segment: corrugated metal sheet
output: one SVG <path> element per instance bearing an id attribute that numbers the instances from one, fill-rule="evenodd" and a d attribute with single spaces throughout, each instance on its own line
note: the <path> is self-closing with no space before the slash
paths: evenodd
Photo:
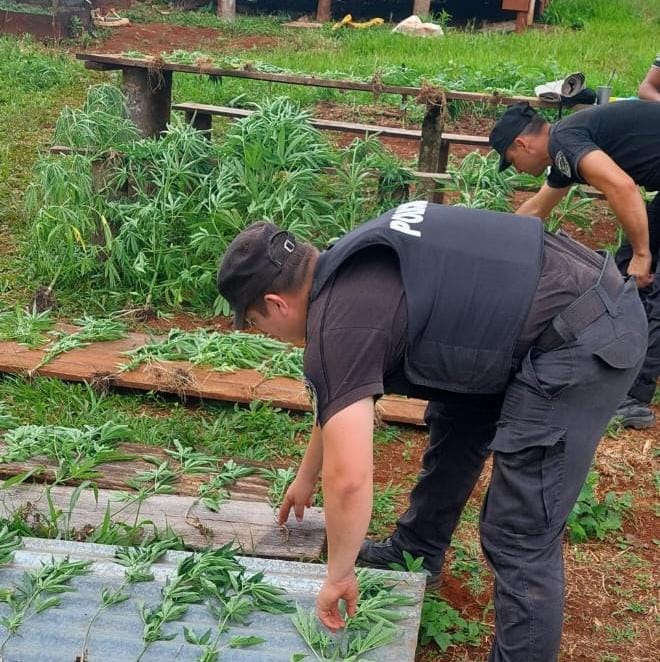
<path id="1" fill-rule="evenodd" d="M 7 644 L 3 662 L 73 662 L 80 653 L 87 626 L 99 606 L 102 587 L 119 587 L 123 580 L 124 568 L 112 562 L 114 546 L 25 538 L 23 549 L 16 552 L 13 564 L 0 568 L 0 588 L 7 588 L 19 580 L 22 572 L 62 556 L 93 561 L 90 574 L 73 580 L 76 591 L 63 594 L 61 605 L 36 615 Z M 159 602 L 161 589 L 167 578 L 173 576 L 177 565 L 188 553 L 171 552 L 153 566 L 155 581 L 130 585 L 131 600 L 104 611 L 93 627 L 88 649 L 88 662 L 128 662 L 137 658 L 142 647 L 142 624 L 138 611 L 140 602 L 152 607 Z M 256 635 L 265 638 L 266 642 L 247 649 L 222 649 L 220 660 L 233 662 L 245 661 L 289 662 L 293 653 L 308 653 L 306 646 L 295 630 L 288 615 L 275 615 L 258 612 L 251 617 L 250 625 L 231 627 L 231 635 Z M 266 580 L 287 590 L 287 596 L 305 608 L 312 609 L 316 593 L 326 575 L 324 565 L 241 557 L 241 561 L 250 572 L 264 571 Z M 396 591 L 416 598 L 418 605 L 400 609 L 405 616 L 398 624 L 398 637 L 390 646 L 375 650 L 371 657 L 380 661 L 405 662 L 414 658 L 424 582 L 420 576 L 388 572 L 387 576 L 397 580 Z M 201 633 L 216 625 L 209 610 L 202 605 L 191 605 L 183 620 L 165 625 L 165 632 L 178 634 L 174 640 L 155 643 L 143 658 L 145 662 L 185 662 L 199 659 L 200 649 L 184 642 L 183 624 Z M 0 603 L 0 617 L 7 613 L 7 606 Z M 0 625 L 0 640 L 4 639 L 4 629 Z"/>

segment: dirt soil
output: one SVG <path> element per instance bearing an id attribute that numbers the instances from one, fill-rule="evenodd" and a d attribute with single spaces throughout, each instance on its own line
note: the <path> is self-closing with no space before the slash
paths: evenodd
<path id="1" fill-rule="evenodd" d="M 125 27 L 115 29 L 108 38 L 90 45 L 84 50 L 95 53 L 119 53 L 129 51 L 137 51 L 145 54 L 154 55 L 180 49 L 189 51 L 202 50 L 214 50 L 231 51 L 261 49 L 275 47 L 279 44 L 279 39 L 273 37 L 256 35 L 229 38 L 220 30 L 202 27 L 190 27 L 156 23 L 135 23 Z"/>
<path id="2" fill-rule="evenodd" d="M 620 432 L 615 438 L 604 436 L 597 452 L 595 467 L 601 476 L 596 493 L 602 499 L 607 492 L 631 493 L 634 499 L 631 515 L 624 520 L 623 532 L 612 536 L 606 541 L 591 541 L 577 545 L 564 541 L 564 552 L 566 563 L 566 603 L 564 632 L 560 660 L 592 662 L 650 662 L 657 659 L 657 589 L 660 578 L 657 571 L 657 547 L 660 534 L 652 491 L 654 454 L 660 445 L 660 426 L 648 430 Z M 426 443 L 424 430 L 409 428 L 400 440 L 376 446 L 375 483 L 384 486 L 391 481 L 408 489 L 414 484 Z M 450 548 L 438 594 L 459 610 L 467 618 L 493 624 L 492 593 L 490 586 L 479 594 L 473 594 L 460 578 L 454 577 L 447 571 L 454 554 Z M 489 638 L 478 648 L 454 648 L 442 653 L 433 645 L 418 649 L 416 662 L 470 662 L 486 659 L 490 645 Z M 472 507 L 478 508 L 487 488 L 491 467 L 488 461 L 470 500 Z M 406 509 L 407 493 L 399 499 L 397 513 L 401 513 Z M 655 407 L 656 416 L 660 416 L 660 407 Z M 477 536 L 475 525 L 472 536 Z"/>

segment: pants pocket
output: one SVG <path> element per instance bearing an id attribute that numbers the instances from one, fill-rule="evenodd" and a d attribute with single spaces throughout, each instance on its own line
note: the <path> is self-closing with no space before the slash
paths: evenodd
<path id="1" fill-rule="evenodd" d="M 545 533 L 552 527 L 562 523 L 555 521 L 564 485 L 565 440 L 562 435 L 552 446 L 530 446 L 514 452 L 497 452 L 494 456 L 493 474 L 486 505 L 486 519 L 498 527 L 516 534 L 537 535 Z"/>

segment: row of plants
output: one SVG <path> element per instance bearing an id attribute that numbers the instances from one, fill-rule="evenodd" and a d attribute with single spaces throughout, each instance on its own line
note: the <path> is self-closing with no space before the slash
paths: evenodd
<path id="1" fill-rule="evenodd" d="M 143 364 L 158 361 L 187 361 L 197 366 L 207 366 L 221 372 L 233 372 L 243 369 L 255 369 L 267 377 L 281 376 L 302 379 L 303 350 L 264 336 L 239 332 L 227 333 L 211 332 L 201 329 L 189 332 L 178 329 L 171 329 L 166 338 L 149 340 L 146 344 L 126 352 L 126 362 L 120 366 L 120 371 L 131 371 Z M 34 370 L 43 367 L 65 352 L 88 346 L 91 342 L 101 342 L 117 340 L 127 337 L 128 326 L 119 318 L 93 318 L 88 316 L 72 321 L 79 329 L 74 331 L 52 330 L 55 322 L 49 311 L 27 310 L 19 307 L 0 313 L 0 341 L 13 341 L 34 349 L 46 344 L 44 356 Z"/>
<path id="2" fill-rule="evenodd" d="M 604 84 L 611 70 L 611 63 L 617 60 L 616 95 L 633 94 L 655 51 L 652 35 L 657 21 L 657 10 L 652 0 L 621 2 L 614 0 L 553 0 L 545 18 L 554 27 L 516 35 L 490 30 L 479 32 L 472 23 L 456 28 L 449 26 L 442 39 L 421 39 L 391 33 L 391 25 L 361 30 L 332 30 L 331 23 L 319 30 L 293 30 L 282 25 L 288 16 L 238 16 L 234 22 L 221 21 L 212 10 L 191 12 L 171 10 L 166 16 L 145 5 L 135 6 L 129 13 L 133 20 L 219 28 L 217 51 L 241 50 L 240 37 L 260 35 L 267 39 L 250 41 L 245 58 L 274 64 L 286 70 L 301 70 L 321 76 L 330 69 L 327 56 L 330 52 L 335 73 L 369 80 L 377 68 L 382 69 L 388 81 L 403 85 L 433 76 L 449 89 L 480 91 L 490 88 L 532 94 L 536 85 L 573 71 L 578 61 L 584 67 L 591 85 Z M 337 92 L 302 89 L 295 92 L 297 98 L 308 100 L 323 98 L 343 99 Z M 222 81 L 233 94 L 246 86 Z M 441 11 L 434 19 L 438 23 L 445 20 Z M 258 94 L 259 84 L 247 87 Z M 575 35 L 573 28 L 583 28 L 583 33 Z M 184 87 L 191 91 L 194 85 L 189 81 Z"/>

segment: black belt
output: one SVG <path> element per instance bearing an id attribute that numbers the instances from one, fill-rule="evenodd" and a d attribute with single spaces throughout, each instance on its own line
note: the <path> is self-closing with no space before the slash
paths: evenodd
<path id="1" fill-rule="evenodd" d="M 594 285 L 556 316 L 541 334 L 534 345 L 544 351 L 549 351 L 576 339 L 580 332 L 607 311 L 613 316 L 617 314 L 617 302 L 625 287 L 625 282 L 614 262 L 610 254 L 606 254 L 599 276 Z"/>

